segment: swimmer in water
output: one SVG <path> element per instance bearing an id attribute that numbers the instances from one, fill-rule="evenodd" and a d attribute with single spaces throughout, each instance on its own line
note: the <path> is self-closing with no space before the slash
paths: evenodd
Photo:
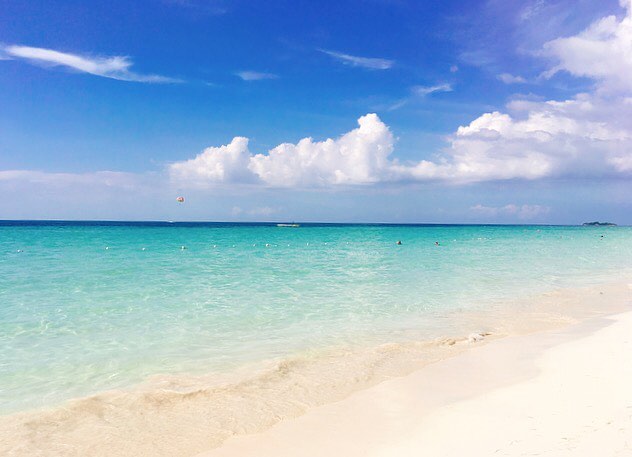
<path id="1" fill-rule="evenodd" d="M 435 245 L 438 246 L 440 246 L 440 243 L 437 241 L 435 241 Z"/>
<path id="2" fill-rule="evenodd" d="M 402 243 L 399 239 L 396 244 L 398 245 L 402 245 Z"/>

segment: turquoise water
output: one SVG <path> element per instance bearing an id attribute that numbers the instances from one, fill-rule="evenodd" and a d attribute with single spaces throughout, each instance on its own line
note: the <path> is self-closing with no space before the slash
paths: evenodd
<path id="1" fill-rule="evenodd" d="M 155 374 L 224 372 L 263 360 L 287 357 L 304 350 L 436 337 L 448 332 L 450 324 L 445 318 L 450 312 L 502 305 L 505 300 L 558 288 L 605 280 L 632 267 L 632 227 L 461 226 L 304 225 L 299 228 L 280 228 L 273 225 L 187 224 L 5 223 L 0 223 L 0 413 L 56 404 L 64 400 L 118 387 L 131 386 Z"/>

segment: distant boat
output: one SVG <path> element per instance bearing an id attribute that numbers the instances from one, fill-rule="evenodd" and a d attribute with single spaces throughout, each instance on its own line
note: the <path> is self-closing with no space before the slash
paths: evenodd
<path id="1" fill-rule="evenodd" d="M 277 227 L 287 227 L 296 228 L 300 227 L 300 224 L 294 223 L 280 223 L 275 225 L 277 225 Z"/>

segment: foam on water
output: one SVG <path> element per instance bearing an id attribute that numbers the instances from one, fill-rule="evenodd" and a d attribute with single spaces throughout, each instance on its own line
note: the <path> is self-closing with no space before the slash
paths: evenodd
<path id="1" fill-rule="evenodd" d="M 185 379 L 205 392 L 193 379 L 216 380 L 242 372 L 241 382 L 256 371 L 249 368 L 299 360 L 309 354 L 338 354 L 354 355 L 343 364 L 350 379 L 378 380 L 373 350 L 392 343 L 416 360 L 424 357 L 415 351 L 434 340 L 448 337 L 458 340 L 473 332 L 502 331 L 501 319 L 492 326 L 489 311 L 509 322 L 521 308 L 514 298 L 536 295 L 564 287 L 597 283 L 626 275 L 632 267 L 632 228 L 453 226 L 304 226 L 295 230 L 272 225 L 170 224 L 4 224 L 0 225 L 0 407 L 5 414 L 28 409 L 54 406 L 72 398 L 89 396 L 111 389 L 129 388 L 158 379 Z M 329 398 L 350 389 L 334 387 L 346 379 L 339 371 L 322 395 Z M 488 317 L 474 325 L 476 318 L 458 319 L 454 316 L 476 316 L 487 309 Z M 282 369 L 284 373 L 312 379 L 301 371 Z M 332 363 L 328 362 L 309 366 L 315 373 Z M 388 365 L 399 359 L 389 352 Z M 390 376 L 399 370 L 382 370 Z M 542 321 L 551 321 L 549 310 Z"/>

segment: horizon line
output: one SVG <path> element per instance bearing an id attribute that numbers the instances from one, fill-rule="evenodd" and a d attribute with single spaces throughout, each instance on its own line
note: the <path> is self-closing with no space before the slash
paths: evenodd
<path id="1" fill-rule="evenodd" d="M 11 223 L 27 223 L 31 222 L 36 223 L 124 223 L 140 224 L 147 223 L 172 224 L 268 224 L 288 223 L 288 220 L 246 221 L 188 220 L 156 220 L 152 219 L 140 220 L 110 219 L 0 219 L 0 224 Z M 581 227 L 596 221 L 591 221 L 580 223 L 566 223 L 562 224 L 548 223 L 502 223 L 452 222 L 448 223 L 434 222 L 369 222 L 299 221 L 292 220 L 291 223 L 317 225 L 368 225 L 413 226 L 532 226 L 555 227 Z M 598 225 L 592 227 L 606 227 L 610 226 L 623 227 L 631 227 L 632 225 L 622 225 L 610 222 L 599 222 L 602 224 L 615 224 L 613 225 Z"/>

